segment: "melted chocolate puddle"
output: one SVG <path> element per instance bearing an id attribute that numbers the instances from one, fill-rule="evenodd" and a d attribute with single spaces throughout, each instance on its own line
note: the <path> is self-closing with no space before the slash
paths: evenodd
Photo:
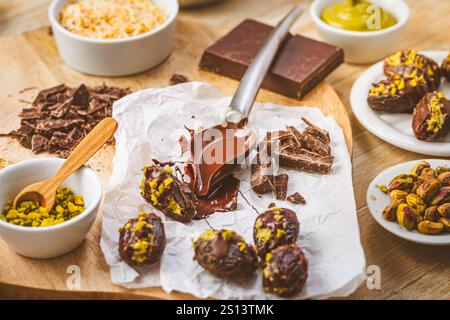
<path id="1" fill-rule="evenodd" d="M 196 133 L 188 129 L 191 134 L 191 142 L 190 147 L 191 155 L 191 159 L 187 164 L 185 168 L 185 173 L 189 178 L 189 186 L 195 195 L 196 216 L 193 219 L 201 219 L 215 212 L 224 212 L 237 210 L 237 195 L 239 191 L 240 181 L 231 175 L 237 170 L 242 162 L 256 143 L 256 137 L 253 131 L 249 130 L 243 129 L 242 125 L 238 125 L 230 123 L 226 126 L 219 125 Z"/>

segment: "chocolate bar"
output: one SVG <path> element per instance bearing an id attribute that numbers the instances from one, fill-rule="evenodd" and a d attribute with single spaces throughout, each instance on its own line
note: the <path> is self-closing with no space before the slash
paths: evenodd
<path id="1" fill-rule="evenodd" d="M 290 97 L 299 99 L 303 97 L 330 73 L 342 63 L 344 59 L 343 50 L 334 46 L 298 35 L 289 35 L 280 49 L 274 62 L 262 85 L 264 89 Z M 200 63 L 202 69 L 240 80 L 248 67 L 260 49 L 273 27 L 253 20 L 246 20 L 205 50 Z"/>

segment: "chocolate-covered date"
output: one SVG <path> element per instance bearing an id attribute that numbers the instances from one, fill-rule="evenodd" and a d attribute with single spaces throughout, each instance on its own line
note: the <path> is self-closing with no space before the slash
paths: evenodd
<path id="1" fill-rule="evenodd" d="M 395 75 L 393 76 L 373 84 L 368 96 L 367 101 L 370 107 L 375 110 L 392 113 L 405 112 L 411 112 L 417 103 L 427 92 L 427 84 L 423 76 L 421 77 L 404 77 L 400 75 Z"/>
<path id="2" fill-rule="evenodd" d="M 384 73 L 389 77 L 395 75 L 400 75 L 406 77 L 423 77 L 427 84 L 428 91 L 434 91 L 439 87 L 441 80 L 441 70 L 438 64 L 433 60 L 423 55 L 419 54 L 414 50 L 406 49 L 408 50 L 399 51 L 386 57 L 384 61 Z"/>
<path id="3" fill-rule="evenodd" d="M 278 247 L 266 255 L 263 271 L 263 289 L 267 292 L 274 293 L 280 296 L 291 296 L 301 291 L 306 281 L 308 273 L 308 262 L 301 249 L 297 244 L 287 244 Z"/>
<path id="4" fill-rule="evenodd" d="M 300 225 L 295 212 L 289 209 L 273 207 L 258 216 L 255 221 L 253 233 L 254 242 L 260 257 L 264 258 L 268 252 L 283 244 L 295 243 L 298 237 Z"/>
<path id="5" fill-rule="evenodd" d="M 190 222 L 196 213 L 193 199 L 193 193 L 187 184 L 179 180 L 173 173 L 170 167 L 165 168 L 158 165 L 144 167 L 144 178 L 140 184 L 141 194 L 146 201 L 164 213 L 168 217 L 181 222 Z"/>
<path id="6" fill-rule="evenodd" d="M 437 92 L 433 92 L 425 95 L 417 105 L 414 111 L 412 123 L 413 132 L 417 138 L 421 140 L 434 141 L 446 135 L 450 129 L 450 101 L 445 97 L 443 93 Z"/>
<path id="7" fill-rule="evenodd" d="M 233 281 L 239 283 L 244 283 L 253 277 L 254 273 L 258 266 L 258 262 L 255 248 L 245 242 L 243 238 L 235 232 L 231 230 L 220 230 L 206 229 L 195 241 L 193 245 L 195 253 L 194 258 L 203 268 L 218 277 Z"/>
<path id="8" fill-rule="evenodd" d="M 137 218 L 131 219 L 119 230 L 120 234 L 119 239 L 119 255 L 124 261 L 130 265 L 135 266 L 149 265 L 159 261 L 166 245 L 166 240 L 163 223 L 159 217 L 152 213 L 148 214 L 141 212 Z"/>

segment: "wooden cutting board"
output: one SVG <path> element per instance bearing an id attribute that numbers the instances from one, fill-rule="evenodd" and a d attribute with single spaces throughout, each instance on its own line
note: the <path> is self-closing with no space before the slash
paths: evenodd
<path id="1" fill-rule="evenodd" d="M 32 101 L 39 90 L 62 83 L 75 87 L 82 83 L 89 85 L 98 85 L 102 83 L 123 87 L 129 87 L 134 91 L 150 87 L 167 87 L 170 77 L 175 73 L 184 74 L 188 79 L 208 82 L 216 86 L 226 95 L 232 95 L 237 87 L 237 81 L 199 70 L 198 64 L 202 51 L 228 29 L 216 27 L 214 32 L 204 26 L 179 19 L 173 53 L 165 62 L 155 69 L 135 76 L 116 78 L 101 78 L 82 74 L 63 64 L 59 56 L 52 36 L 47 27 L 19 35 L 0 38 L 0 133 L 6 133 L 18 127 L 20 121 L 18 115 L 21 109 L 27 106 L 27 102 Z M 112 284 L 110 280 L 109 270 L 104 260 L 99 244 L 101 228 L 101 209 L 98 218 L 83 244 L 72 252 L 62 257 L 46 260 L 34 260 L 23 257 L 10 250 L 4 242 L 0 240 L 0 289 L 15 297 L 76 298 L 162 298 L 166 299 L 181 298 L 194 298 L 190 295 L 179 293 L 166 294 L 159 288 L 129 290 Z M 294 100 L 263 90 L 259 94 L 258 101 L 294 106 L 303 105 L 319 107 L 326 115 L 331 115 L 343 128 L 350 154 L 352 149 L 352 133 L 349 119 L 346 110 L 335 92 L 326 82 L 322 82 L 302 101 Z M 13 139 L 0 136 L 0 157 L 15 162 L 35 157 L 49 156 L 45 154 L 35 155 L 29 150 L 22 147 Z M 107 146 L 102 149 L 88 164 L 99 173 L 105 185 L 111 171 L 111 162 L 115 147 Z M 67 284 L 73 266 L 78 266 L 80 271 L 81 290 L 69 290 Z"/>

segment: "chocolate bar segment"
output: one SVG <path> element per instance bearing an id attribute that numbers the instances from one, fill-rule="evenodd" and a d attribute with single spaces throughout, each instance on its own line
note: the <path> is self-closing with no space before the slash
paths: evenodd
<path id="1" fill-rule="evenodd" d="M 265 78 L 262 85 L 264 89 L 290 97 L 299 99 L 303 97 L 315 86 L 343 62 L 344 58 L 343 50 L 334 46 L 298 35 L 289 35 L 279 52 L 269 72 Z M 245 20 L 239 25 L 204 51 L 200 64 L 200 68 L 225 76 L 240 80 L 248 67 L 258 52 L 267 37 L 274 27 L 252 20 Z"/>

